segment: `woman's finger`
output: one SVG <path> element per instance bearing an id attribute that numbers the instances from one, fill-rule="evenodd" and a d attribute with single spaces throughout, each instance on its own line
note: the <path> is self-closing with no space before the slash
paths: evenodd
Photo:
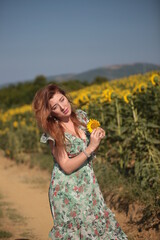
<path id="1" fill-rule="evenodd" d="M 102 134 L 104 134 L 104 131 L 100 129 L 97 130 L 97 131 Z"/>
<path id="2" fill-rule="evenodd" d="M 91 134 L 94 135 L 96 131 L 96 129 L 94 129 Z"/>
<path id="3" fill-rule="evenodd" d="M 97 131 L 95 131 L 95 135 L 98 139 L 100 133 Z"/>
<path id="4" fill-rule="evenodd" d="M 105 137 L 105 132 L 104 131 L 102 132 L 101 130 L 101 134 L 100 137 L 103 138 Z"/>
<path id="5" fill-rule="evenodd" d="M 97 137 L 101 139 L 103 137 L 103 133 L 100 131 L 97 133 Z"/>
<path id="6" fill-rule="evenodd" d="M 103 138 L 105 136 L 105 132 L 102 128 L 98 127 L 99 128 L 94 129 L 91 134 L 93 134 L 91 135 L 97 138 Z"/>

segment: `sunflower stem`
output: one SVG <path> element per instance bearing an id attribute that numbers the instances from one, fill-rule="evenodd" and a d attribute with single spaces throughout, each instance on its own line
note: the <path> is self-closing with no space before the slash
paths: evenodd
<path id="1" fill-rule="evenodd" d="M 104 115 L 102 106 L 100 107 L 101 111 L 101 120 L 103 126 L 104 124 Z"/>
<path id="2" fill-rule="evenodd" d="M 134 105 L 133 100 L 129 101 L 131 102 L 131 110 L 132 108 L 134 122 L 137 123 L 138 121 L 137 109 L 135 109 Z"/>
<path id="3" fill-rule="evenodd" d="M 117 97 L 115 102 L 116 106 L 116 113 L 117 121 L 118 129 L 117 127 L 117 132 L 120 137 L 121 133 L 121 125 L 120 112 L 118 101 Z"/>

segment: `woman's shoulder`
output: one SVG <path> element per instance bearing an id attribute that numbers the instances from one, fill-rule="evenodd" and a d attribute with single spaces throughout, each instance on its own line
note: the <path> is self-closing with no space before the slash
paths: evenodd
<path id="1" fill-rule="evenodd" d="M 42 133 L 41 137 L 40 138 L 40 142 L 43 143 L 48 143 L 48 139 L 49 140 L 53 141 L 53 145 L 55 145 L 55 139 L 48 134 L 46 133 Z"/>
<path id="2" fill-rule="evenodd" d="M 80 109 L 76 109 L 76 113 L 85 113 L 86 115 L 86 112 L 84 110 Z"/>
<path id="3" fill-rule="evenodd" d="M 80 109 L 76 109 L 76 113 L 78 118 L 79 118 L 79 120 L 84 122 L 87 123 L 88 123 L 89 119 L 88 120 L 87 112 L 83 111 L 85 110 Z"/>

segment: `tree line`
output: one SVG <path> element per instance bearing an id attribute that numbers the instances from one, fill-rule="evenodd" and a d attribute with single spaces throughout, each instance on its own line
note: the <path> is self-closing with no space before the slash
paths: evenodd
<path id="1" fill-rule="evenodd" d="M 20 83 L 14 84 L 10 84 L 9 86 L 1 88 L 0 91 L 0 108 L 5 110 L 11 108 L 24 105 L 25 104 L 29 104 L 31 103 L 36 92 L 41 88 L 50 83 L 57 84 L 68 92 L 75 91 L 83 88 L 92 84 L 99 84 L 108 80 L 107 78 L 99 76 L 96 77 L 92 83 L 88 83 L 87 81 L 73 80 L 64 81 L 60 82 L 52 81 L 48 81 L 45 76 L 41 75 L 38 75 L 33 81 L 29 82 Z"/>

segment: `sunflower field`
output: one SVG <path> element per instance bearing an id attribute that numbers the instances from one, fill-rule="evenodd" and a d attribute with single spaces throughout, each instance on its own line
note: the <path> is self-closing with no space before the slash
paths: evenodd
<path id="1" fill-rule="evenodd" d="M 147 188 L 149 187 L 157 189 L 160 184 L 160 106 L 160 76 L 158 72 L 156 73 L 148 73 L 144 75 L 136 75 L 121 79 L 105 83 L 101 85 L 93 85 L 77 92 L 72 92 L 71 95 L 73 98 L 75 103 L 88 112 L 89 116 L 99 121 L 106 132 L 106 138 L 101 146 L 99 153 L 103 156 L 104 159 L 116 165 L 120 172 L 127 176 L 132 174 L 139 181 L 142 187 Z"/>
<path id="2" fill-rule="evenodd" d="M 89 118 L 93 118 L 100 122 L 101 126 L 106 132 L 106 138 L 103 140 L 98 153 L 101 157 L 101 161 L 105 164 L 106 161 L 115 165 L 120 172 L 126 176 L 133 176 L 140 184 L 142 188 L 151 188 L 158 192 L 160 188 L 160 72 L 149 72 L 143 75 L 135 75 L 96 85 L 92 85 L 70 93 L 70 96 L 74 104 L 88 113 Z M 11 158 L 23 162 L 24 154 L 35 152 L 43 153 L 47 152 L 47 147 L 39 142 L 41 132 L 37 128 L 30 105 L 24 105 L 24 106 L 6 110 L 0 109 L 0 148 L 4 150 L 6 155 Z"/>

